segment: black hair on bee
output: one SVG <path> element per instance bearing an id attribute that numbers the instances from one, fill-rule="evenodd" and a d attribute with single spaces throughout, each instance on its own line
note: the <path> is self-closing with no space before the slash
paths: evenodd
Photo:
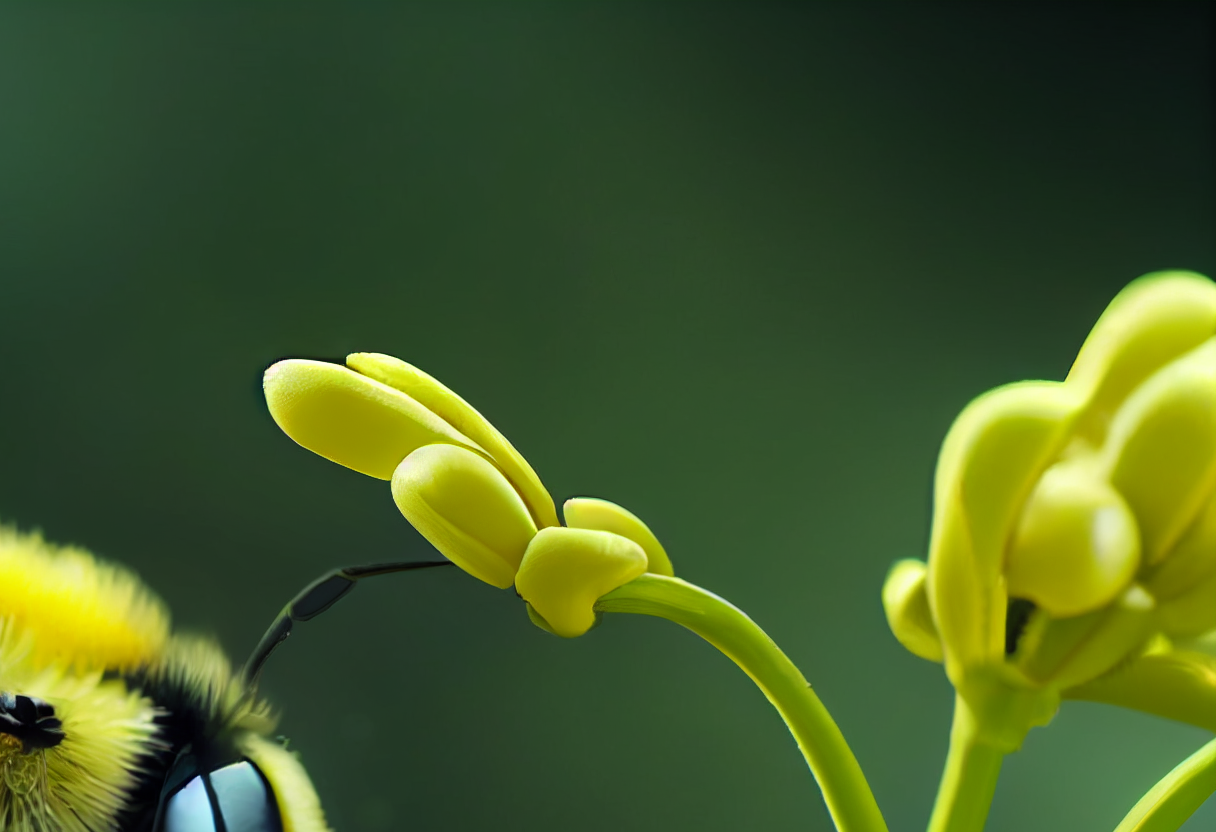
<path id="1" fill-rule="evenodd" d="M 289 635 L 295 622 L 311 620 L 345 596 L 361 578 L 441 565 L 449 562 L 402 562 L 333 570 L 308 586 L 282 610 L 239 672 L 213 639 L 171 632 L 165 607 L 133 574 L 77 548 L 50 545 L 39 536 L 0 526 L 0 830 L 7 832 L 329 832 L 317 794 L 297 757 L 271 736 L 276 724 L 268 704 L 257 695 L 257 682 L 266 660 Z"/>

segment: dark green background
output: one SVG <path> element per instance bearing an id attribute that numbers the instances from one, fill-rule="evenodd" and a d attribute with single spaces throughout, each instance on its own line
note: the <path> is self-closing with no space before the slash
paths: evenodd
<path id="1" fill-rule="evenodd" d="M 259 395 L 260 371 L 278 357 L 383 350 L 420 365 L 468 398 L 517 444 L 555 495 L 598 494 L 629 506 L 657 530 L 683 576 L 729 597 L 762 623 L 813 681 L 862 761 L 894 831 L 924 825 L 944 754 L 952 697 L 940 669 L 904 653 L 885 628 L 878 590 L 891 560 L 925 552 L 933 458 L 953 416 L 971 396 L 1009 379 L 1062 377 L 1093 320 L 1125 281 L 1156 268 L 1216 269 L 1210 2 L 1126 4 L 690 4 L 176 5 L 0 7 L 0 508 L 4 517 L 134 566 L 170 603 L 179 626 L 213 631 L 240 658 L 294 591 L 332 565 L 432 555 L 392 505 L 388 487 L 303 452 L 276 430 Z M 663 621 L 616 616 L 586 638 L 565 643 L 531 627 L 518 600 L 455 571 L 386 577 L 298 632 L 264 677 L 337 829 L 826 830 L 824 806 L 784 726 L 744 675 L 696 638 Z M 1143 791 L 1204 740 L 1202 732 L 1103 707 L 1071 704 L 1006 764 L 989 830 L 1110 830 Z M 1211 804 L 1187 828 L 1211 828 Z"/>

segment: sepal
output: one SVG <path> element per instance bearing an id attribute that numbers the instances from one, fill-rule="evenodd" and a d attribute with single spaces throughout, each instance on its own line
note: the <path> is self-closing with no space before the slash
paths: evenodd
<path id="1" fill-rule="evenodd" d="M 588 631 L 596 622 L 594 605 L 599 598 L 646 572 L 647 558 L 642 548 L 632 540 L 610 532 L 557 527 L 540 530 L 527 547 L 515 581 L 518 593 L 547 623 L 551 632 L 564 637 L 577 637 Z"/>

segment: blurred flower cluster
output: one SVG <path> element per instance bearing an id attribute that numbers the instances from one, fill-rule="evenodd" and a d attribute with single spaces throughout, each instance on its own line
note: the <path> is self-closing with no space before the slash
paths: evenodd
<path id="1" fill-rule="evenodd" d="M 390 480 L 393 499 L 402 513 L 435 548 L 467 572 L 499 589 L 515 586 L 537 624 L 561 636 L 579 636 L 595 624 L 594 604 L 600 597 L 647 572 L 673 575 L 669 558 L 647 526 L 630 512 L 605 500 L 575 497 L 563 505 L 565 525 L 560 524 L 552 498 L 526 460 L 481 414 L 443 384 L 409 364 L 387 355 L 359 353 L 348 356 L 346 366 L 304 359 L 288 359 L 271 366 L 264 376 L 264 391 L 273 419 L 292 439 L 321 456 L 375 478 Z"/>
<path id="2" fill-rule="evenodd" d="M 1132 707 L 1216 730 L 1216 285 L 1202 276 L 1175 271 L 1144 276 L 1120 293 L 1097 322 L 1064 382 L 1021 382 L 997 388 L 972 401 L 958 417 L 942 445 L 935 479 L 933 524 L 928 561 L 904 560 L 893 566 L 882 596 L 893 633 L 913 654 L 944 663 L 947 674 L 992 744 L 1013 751 L 1029 728 L 1051 720 L 1061 697 L 1092 699 Z"/>

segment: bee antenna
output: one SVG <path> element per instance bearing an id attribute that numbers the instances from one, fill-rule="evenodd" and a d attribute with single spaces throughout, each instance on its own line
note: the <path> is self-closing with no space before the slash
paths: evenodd
<path id="1" fill-rule="evenodd" d="M 256 689 L 262 669 L 270 655 L 291 634 L 294 623 L 310 620 L 324 612 L 352 590 L 359 579 L 404 571 L 452 565 L 451 560 L 418 562 L 394 562 L 341 568 L 333 570 L 310 583 L 285 606 L 265 633 L 244 665 L 242 675 L 246 692 L 252 694 Z"/>

